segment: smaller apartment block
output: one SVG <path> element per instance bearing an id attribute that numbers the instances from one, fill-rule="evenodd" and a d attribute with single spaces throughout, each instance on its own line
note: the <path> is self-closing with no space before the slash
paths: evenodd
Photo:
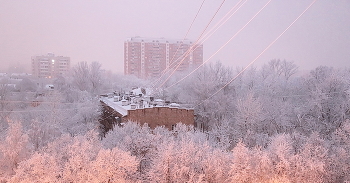
<path id="1" fill-rule="evenodd" d="M 139 122 L 142 126 L 145 122 L 153 129 L 158 126 L 164 126 L 170 130 L 172 130 L 177 123 L 182 123 L 188 125 L 194 125 L 194 109 L 183 108 L 178 104 L 174 103 L 166 104 L 163 100 L 157 99 L 155 100 L 151 97 L 140 95 L 127 95 L 121 96 L 111 94 L 107 96 L 101 96 L 100 100 L 104 106 L 105 110 L 109 110 L 110 115 L 114 116 L 118 125 L 129 121 Z"/>
<path id="2" fill-rule="evenodd" d="M 33 56 L 31 60 L 32 64 L 32 75 L 36 76 L 40 78 L 52 78 L 60 76 L 65 74 L 69 71 L 70 67 L 70 57 L 58 56 L 53 55 L 55 54 L 49 53 L 47 55 L 37 56 Z"/>

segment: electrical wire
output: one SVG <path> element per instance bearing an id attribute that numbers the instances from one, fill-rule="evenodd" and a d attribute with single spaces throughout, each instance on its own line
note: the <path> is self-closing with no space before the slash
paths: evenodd
<path id="1" fill-rule="evenodd" d="M 217 94 L 231 83 L 240 75 L 246 70 L 262 55 L 285 33 L 304 13 L 318 0 L 313 0 L 313 2 L 297 17 L 282 33 L 266 47 L 256 58 L 252 61 L 241 71 L 234 77 L 222 87 L 210 96 L 195 106 L 197 106 L 203 104 L 203 102 L 211 98 Z"/>
<path id="2" fill-rule="evenodd" d="M 50 104 L 54 103 L 59 104 L 81 104 L 85 102 L 76 102 L 72 103 L 68 102 L 62 102 L 44 101 L 35 100 L 29 101 L 24 101 L 8 100 L 0 100 L 0 103 L 33 103 L 46 104 Z"/>
<path id="3" fill-rule="evenodd" d="M 191 49 L 194 50 L 195 50 L 202 44 L 210 37 L 223 25 L 247 2 L 247 0 L 240 0 L 237 4 L 230 9 L 229 12 L 226 13 L 223 18 L 220 19 L 203 37 L 199 39 L 197 44 L 194 44 L 194 48 Z M 188 50 L 174 62 L 171 63 L 171 66 L 164 70 L 162 74 L 157 80 L 153 85 L 152 83 L 152 87 L 153 89 L 158 82 L 159 84 L 159 82 L 164 75 L 169 72 L 169 68 L 173 66 L 173 64 L 177 64 L 176 63 L 182 56 L 184 60 L 188 55 L 190 53 L 190 49 L 188 52 Z M 233 13 L 231 12 L 234 10 L 235 10 Z M 240 2 L 244 1 L 243 2 L 243 3 Z"/>
<path id="4" fill-rule="evenodd" d="M 239 2 L 232 8 L 231 9 L 218 23 L 214 25 L 214 27 L 207 32 L 203 37 L 198 40 L 198 43 L 193 45 L 194 48 L 188 50 L 180 57 L 174 62 L 172 63 L 176 63 L 177 62 L 179 58 L 183 57 L 180 63 L 179 63 L 180 65 L 189 54 L 192 51 L 190 50 L 195 50 L 209 38 L 223 25 L 241 8 L 247 1 L 248 0 L 246 0 L 241 4 L 240 5 L 228 18 L 226 18 L 239 4 L 242 0 Z M 177 70 L 175 69 L 172 74 Z M 163 76 L 165 75 L 163 74 L 159 79 Z M 157 88 L 159 88 L 164 85 L 162 85 Z M 152 86 L 153 89 L 156 86 Z M 168 79 L 163 83 L 164 84 Z M 171 76 L 170 74 L 169 79 Z M 167 73 L 169 70 L 166 72 Z"/>
<path id="5" fill-rule="evenodd" d="M 200 39 L 200 44 L 202 44 L 204 42 L 213 34 L 223 25 L 240 9 L 247 1 L 248 0 L 245 0 L 242 4 L 238 4 L 243 1 L 242 0 L 238 3 L 232 8 L 231 9 L 216 25 L 204 35 L 202 39 Z M 240 5 L 232 14 L 231 12 L 238 6 L 239 5 Z M 231 13 L 231 15 L 227 18 L 226 16 L 227 16 Z M 195 47 L 194 51 L 196 49 Z M 210 36 L 207 36 L 208 35 Z"/>
<path id="6" fill-rule="evenodd" d="M 293 95 L 289 95 L 279 96 L 275 96 L 273 97 L 288 98 L 295 97 L 299 97 L 314 96 L 311 94 L 297 94 Z M 343 91 L 339 92 L 330 92 L 326 93 L 322 92 L 323 93 L 316 93 L 322 95 L 336 94 L 343 93 L 347 93 L 346 91 Z"/>
<path id="7" fill-rule="evenodd" d="M 200 12 L 205 1 L 206 0 L 203 0 L 200 6 L 200 7 L 197 12 L 190 26 L 185 35 L 183 39 L 183 42 L 187 37 L 187 36 L 191 29 L 199 13 Z M 169 68 L 173 65 L 171 64 L 171 65 L 165 68 L 165 70 L 163 70 L 161 76 L 156 80 L 154 84 L 150 84 L 152 85 L 156 85 Z M 180 47 L 178 47 L 173 57 L 170 62 L 171 63 L 172 63 L 172 62 L 174 59 Z M 182 42 L 181 45 L 182 47 Z"/>
<path id="8" fill-rule="evenodd" d="M 207 62 L 219 52 L 228 44 L 249 24 L 269 3 L 273 0 L 269 0 L 253 17 L 239 30 L 223 45 L 213 54 L 205 61 L 200 65 L 178 81 L 166 88 L 167 89 L 172 87 L 176 85 L 191 75 L 195 72 Z"/>
<path id="9" fill-rule="evenodd" d="M 247 0 L 245 0 L 243 1 L 245 2 L 241 3 L 243 0 L 241 0 L 236 4 L 226 13 L 224 17 L 219 20 L 207 33 L 203 35 L 203 37 L 199 39 L 197 44 L 193 45 L 196 46 L 191 50 L 195 50 L 202 44 L 210 37 L 223 25 L 247 2 Z M 186 58 L 190 52 L 186 51 L 183 55 L 178 58 L 177 58 L 175 62 L 173 62 L 173 60 L 176 54 L 179 49 L 179 46 L 172 60 L 171 61 L 171 65 L 164 70 L 159 78 L 152 84 L 152 88 L 154 88 L 156 84 L 158 84 L 161 79 L 165 74 L 169 72 L 169 68 L 171 68 L 174 64 L 178 63 L 177 62 L 181 57 Z M 231 12 L 234 10 L 235 10 L 233 13 Z"/>
<path id="10" fill-rule="evenodd" d="M 48 110 L 50 109 L 42 110 L 23 110 L 19 111 L 21 110 L 16 110 L 10 111 L 6 110 L 0 111 L 0 113 L 18 113 L 33 112 L 44 112 L 59 111 L 69 111 L 73 109 L 80 109 L 91 108 L 95 108 L 93 107 L 73 107 L 75 108 L 63 109 L 52 109 Z"/>
<path id="11" fill-rule="evenodd" d="M 194 45 L 196 45 L 201 37 L 202 37 L 205 32 L 213 20 L 216 16 L 219 11 L 226 0 L 223 0 L 219 7 L 215 13 L 212 17 L 208 24 L 207 24 L 205 28 L 202 32 L 199 37 L 196 41 Z M 176 67 L 172 72 L 165 80 L 158 88 L 162 87 L 165 83 L 174 73 L 182 63 L 186 57 L 183 57 L 185 58 L 181 60 Z M 193 46 L 192 46 L 186 51 L 185 55 L 188 55 L 193 48 Z"/>

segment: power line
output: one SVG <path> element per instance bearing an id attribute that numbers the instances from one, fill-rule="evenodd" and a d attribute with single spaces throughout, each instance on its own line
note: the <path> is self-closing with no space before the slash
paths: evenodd
<path id="1" fill-rule="evenodd" d="M 247 2 L 247 0 L 245 0 L 243 1 L 245 2 L 241 3 L 243 0 L 241 0 L 236 4 L 225 14 L 223 18 L 222 18 L 205 34 L 201 37 L 198 41 L 199 44 L 195 44 L 193 49 L 191 50 L 195 50 L 200 46 L 198 45 L 202 44 L 210 37 L 223 25 Z M 174 62 L 170 61 L 172 62 L 170 66 L 168 67 L 163 71 L 161 76 L 156 80 L 155 84 L 152 84 L 153 89 L 155 86 L 161 79 L 165 74 L 169 72 L 170 69 L 169 68 L 173 66 L 181 57 L 185 57 L 182 59 L 185 59 L 188 55 L 190 52 L 187 50 L 185 53 Z M 235 10 L 233 13 L 231 12 L 234 10 Z M 173 59 L 175 56 L 174 54 L 174 56 Z M 178 52 L 178 49 L 177 50 Z"/>
<path id="2" fill-rule="evenodd" d="M 242 0 L 241 0 L 234 6 L 231 9 L 228 13 L 226 13 L 224 17 L 219 20 L 219 22 L 214 25 L 203 37 L 198 40 L 199 43 L 193 46 L 193 47 L 195 47 L 190 50 L 195 50 L 209 38 L 223 25 L 241 8 L 247 1 L 248 0 L 246 0 L 242 3 L 241 4 Z M 187 51 L 180 57 L 184 57 L 179 64 L 181 64 L 183 60 L 184 62 L 185 57 L 187 57 L 190 52 L 191 51 Z M 231 13 L 231 15 L 227 18 L 227 16 Z M 231 12 L 234 10 L 235 10 L 232 14 Z M 161 85 L 161 86 L 157 88 L 159 88 L 164 85 Z M 238 4 L 240 6 L 237 8 Z M 179 59 L 175 60 L 177 61 Z M 176 62 L 172 62 L 175 63 L 177 63 Z M 169 78 L 171 76 L 170 74 Z M 166 81 L 163 83 L 164 84 Z M 201 67 L 200 65 L 199 67 Z"/>
<path id="3" fill-rule="evenodd" d="M 195 50 L 202 44 L 210 37 L 223 25 L 247 2 L 247 0 L 245 0 L 243 1 L 245 2 L 241 3 L 243 0 L 240 0 L 237 4 L 230 9 L 224 16 L 224 17 L 219 20 L 204 36 L 199 38 L 198 41 L 199 44 L 195 44 L 191 50 Z M 182 61 L 187 57 L 190 52 L 190 50 L 187 50 L 184 54 L 175 61 L 176 62 L 171 63 L 171 66 L 177 62 L 181 57 L 183 57 L 183 59 Z M 152 87 L 154 88 L 156 83 L 158 83 L 163 76 L 167 73 L 168 73 L 169 69 L 164 72 L 163 70 L 163 74 L 160 76 Z M 234 11 L 233 13 L 231 12 Z"/>
<path id="4" fill-rule="evenodd" d="M 179 49 L 182 45 L 182 41 L 180 47 L 178 47 L 173 57 L 170 62 L 171 62 L 171 65 L 165 68 L 164 72 L 163 70 L 161 76 L 156 80 L 154 84 L 151 85 L 156 85 L 159 81 L 164 75 L 172 65 L 172 64 L 176 62 L 172 62 L 174 59 Z M 204 4 L 205 0 L 203 0 L 200 6 L 200 7 L 197 12 L 190 26 L 185 35 L 183 39 L 183 42 L 187 37 L 187 36 L 193 25 L 199 13 L 202 8 L 203 4 Z"/>
<path id="5" fill-rule="evenodd" d="M 241 71 L 233 78 L 222 87 L 206 99 L 201 102 L 200 103 L 195 106 L 197 106 L 201 105 L 203 102 L 211 98 L 218 93 L 227 86 L 233 81 L 247 69 L 265 52 L 283 35 L 302 15 L 318 0 L 314 0 L 297 18 L 284 30 L 281 34 L 266 47 L 256 58 L 252 61 Z"/>
<path id="6" fill-rule="evenodd" d="M 203 37 L 204 40 L 200 39 L 201 43 L 203 43 L 205 41 L 214 33 L 223 25 L 240 9 L 247 1 L 248 0 L 246 0 L 241 4 L 242 0 L 239 2 L 232 8 L 231 9 L 222 19 L 220 19 L 218 23 L 214 25 L 214 27 L 207 32 L 209 33 L 206 33 Z M 239 4 L 240 4 L 240 6 L 227 18 L 226 18 Z M 209 35 L 209 36 L 206 35 L 210 34 Z M 215 29 L 214 31 L 212 30 Z M 214 32 L 211 32 L 212 31 Z"/>
<path id="7" fill-rule="evenodd" d="M 18 113 L 33 112 L 45 112 L 60 111 L 69 111 L 73 109 L 80 109 L 91 108 L 95 108 L 93 107 L 89 106 L 91 107 L 77 107 L 66 109 L 53 109 L 47 110 L 49 109 L 41 110 L 20 110 L 22 111 L 18 110 L 8 111 L 9 110 L 5 111 L 0 111 L 0 113 Z"/>
<path id="8" fill-rule="evenodd" d="M 81 104 L 86 102 L 72 102 L 74 103 L 68 102 L 62 102 L 56 101 L 58 102 L 52 101 L 42 101 L 36 100 L 28 101 L 24 101 L 8 100 L 0 100 L 0 103 L 32 103 L 47 104 L 47 103 L 49 104 L 53 103 L 58 104 Z"/>
<path id="9" fill-rule="evenodd" d="M 226 0 L 223 0 L 219 7 L 215 13 L 212 17 L 208 24 L 207 24 L 205 28 L 202 32 L 199 37 L 196 41 L 194 45 L 198 44 L 199 39 L 203 36 L 204 33 L 207 29 L 219 11 Z M 174 73 L 182 63 L 187 55 L 188 55 L 193 48 L 193 46 L 191 46 L 186 52 L 184 55 L 186 55 L 177 65 L 176 67 L 172 72 L 165 80 L 158 88 L 162 87 L 165 83 Z"/>
<path id="10" fill-rule="evenodd" d="M 165 89 L 170 88 L 176 85 L 188 77 L 196 71 L 212 58 L 214 56 L 219 52 L 229 43 L 250 23 L 269 3 L 273 0 L 269 0 L 253 17 L 239 30 L 223 45 L 213 54 L 205 61 L 195 69 L 175 83 Z"/>
<path id="11" fill-rule="evenodd" d="M 0 111 L 0 113 L 31 113 L 42 112 L 46 112 L 63 111 L 70 111 L 74 109 L 90 109 L 95 107 L 93 106 L 89 106 L 91 107 L 77 107 L 66 109 L 54 109 L 46 110 L 48 109 L 44 110 L 24 110 L 18 111 L 20 110 L 14 111 Z M 109 115 L 103 118 L 100 118 L 96 121 L 102 121 L 114 116 L 116 115 L 112 113 L 112 114 Z M 57 125 L 53 126 L 56 127 L 57 127 Z M 54 125 L 49 125 L 52 126 Z"/>
<path id="12" fill-rule="evenodd" d="M 276 96 L 273 97 L 277 97 L 286 98 L 291 97 L 299 97 L 310 96 L 314 96 L 311 94 L 294 94 L 296 95 L 292 95 Z M 343 91 L 339 92 L 330 92 L 326 93 L 324 92 L 320 93 L 316 93 L 316 94 L 325 95 L 333 94 L 346 93 L 347 95 L 347 91 Z"/>

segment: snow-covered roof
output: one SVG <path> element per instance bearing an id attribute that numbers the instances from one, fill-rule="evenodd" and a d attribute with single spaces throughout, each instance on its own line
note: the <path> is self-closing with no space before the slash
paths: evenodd
<path id="1" fill-rule="evenodd" d="M 117 96 L 111 97 L 108 95 L 101 95 L 100 100 L 110 107 L 123 116 L 127 116 L 128 112 L 128 110 L 133 110 L 141 108 L 143 109 L 146 108 L 161 107 L 180 108 L 180 105 L 176 103 L 171 103 L 170 105 L 164 104 L 164 100 L 160 99 L 155 99 L 153 102 L 146 99 L 150 96 L 138 97 L 137 94 L 137 90 L 138 91 L 142 92 L 140 88 L 133 90 L 133 91 L 135 95 L 136 93 L 136 97 L 134 97 L 128 98 L 132 100 L 125 100 L 125 98 L 121 100 L 120 99 L 124 97 L 121 97 Z M 186 107 L 182 109 L 189 109 L 192 107 Z"/>
<path id="2" fill-rule="evenodd" d="M 122 106 L 122 105 L 121 101 L 117 102 L 112 101 L 115 99 L 106 97 L 102 97 L 99 99 L 110 107 L 114 109 L 115 111 L 119 113 L 123 116 L 126 116 L 127 114 L 127 110 L 130 110 L 130 105 L 126 106 Z"/>
<path id="3" fill-rule="evenodd" d="M 117 112 L 123 116 L 125 116 L 129 113 L 126 111 L 130 110 L 134 110 L 136 108 L 132 108 L 132 104 L 134 107 L 135 105 L 138 106 L 138 104 L 134 103 L 126 104 L 128 105 L 123 105 L 123 102 L 128 101 L 123 99 L 123 100 L 116 102 L 114 101 L 114 97 L 112 98 L 105 97 L 101 97 L 100 100 L 110 107 L 114 109 Z M 153 108 L 153 105 L 144 105 L 143 109 L 144 108 Z M 155 106 L 158 107 L 170 107 L 168 106 Z M 164 101 L 160 99 L 158 99 L 161 101 Z"/>

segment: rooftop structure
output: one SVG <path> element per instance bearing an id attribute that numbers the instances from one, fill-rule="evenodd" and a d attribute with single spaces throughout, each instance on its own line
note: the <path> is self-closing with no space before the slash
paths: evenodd
<path id="1" fill-rule="evenodd" d="M 190 68 L 195 67 L 203 63 L 203 45 L 199 44 L 195 44 L 189 40 L 177 40 L 161 38 L 155 38 L 157 39 L 150 38 L 134 37 L 126 40 L 124 44 L 124 74 L 129 75 L 134 75 L 140 78 L 145 79 L 150 79 L 160 77 L 163 71 L 168 68 L 171 69 L 175 69 L 178 71 L 182 71 Z"/>

